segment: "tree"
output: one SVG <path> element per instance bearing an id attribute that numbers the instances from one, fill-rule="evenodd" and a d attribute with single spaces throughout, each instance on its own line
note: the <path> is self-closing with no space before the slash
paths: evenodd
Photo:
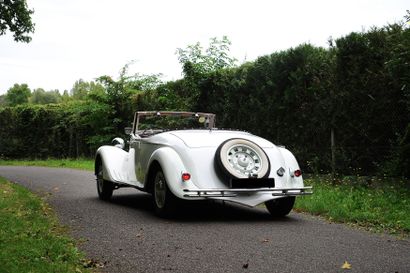
<path id="1" fill-rule="evenodd" d="M 129 66 L 134 62 L 130 62 L 121 68 L 118 79 L 116 80 L 109 76 L 105 75 L 97 78 L 97 82 L 101 84 L 104 88 L 105 93 L 97 92 L 90 92 L 88 98 L 93 101 L 109 107 L 110 109 L 109 114 L 104 115 L 113 121 L 110 123 L 114 125 L 113 130 L 117 135 L 122 133 L 124 128 L 125 127 L 129 126 L 132 120 L 134 111 L 140 106 L 141 97 L 146 95 L 150 91 L 158 87 L 162 82 L 160 78 L 162 74 L 144 75 L 138 74 L 129 75 L 128 72 Z"/>
<path id="2" fill-rule="evenodd" d="M 61 100 L 61 96 L 58 90 L 46 91 L 41 88 L 40 88 L 33 90 L 33 91 L 31 95 L 30 102 L 33 104 L 42 104 L 59 103 Z"/>
<path id="3" fill-rule="evenodd" d="M 205 50 L 202 47 L 198 41 L 195 45 L 190 45 L 185 49 L 178 48 L 176 52 L 179 61 L 182 65 L 184 77 L 180 90 L 178 90 L 176 95 L 180 97 L 184 97 L 188 105 L 191 105 L 192 109 L 196 111 L 198 107 L 198 101 L 200 94 L 200 85 L 204 83 L 209 77 L 210 73 L 220 71 L 227 68 L 231 68 L 235 66 L 237 60 L 234 58 L 229 56 L 229 52 L 231 43 L 227 36 L 223 36 L 219 41 L 216 37 L 210 39 L 209 47 Z"/>
<path id="4" fill-rule="evenodd" d="M 19 85 L 20 84 L 14 84 L 14 86 L 7 91 L 6 98 L 8 105 L 12 106 L 16 106 L 16 105 L 28 103 L 28 100 L 31 94 L 31 90 L 29 88 L 27 84 L 23 84 Z"/>
<path id="5" fill-rule="evenodd" d="M 86 100 L 89 95 L 92 94 L 98 93 L 102 93 L 104 92 L 104 88 L 101 84 L 93 82 L 94 81 L 88 82 L 85 81 L 81 79 L 77 81 L 76 81 L 73 87 L 70 92 L 73 99 L 78 100 Z"/>
<path id="6" fill-rule="evenodd" d="M 6 96 L 4 95 L 0 95 L 0 107 L 3 106 L 7 105 L 6 104 Z"/>
<path id="7" fill-rule="evenodd" d="M 6 34 L 7 30 L 13 33 L 14 40 L 17 42 L 25 42 L 27 43 L 31 41 L 31 37 L 27 34 L 34 32 L 35 26 L 31 19 L 31 15 L 35 12 L 29 9 L 27 5 L 26 0 L 0 0 L 0 36 Z"/>
<path id="8" fill-rule="evenodd" d="M 183 71 L 186 77 L 192 72 L 201 73 L 207 73 L 221 69 L 235 66 L 237 60 L 234 58 L 229 56 L 230 47 L 231 43 L 227 36 L 223 36 L 219 41 L 216 37 L 211 38 L 209 46 L 203 53 L 203 49 L 199 42 L 193 45 L 190 45 L 185 49 L 178 48 L 176 52 L 179 61 L 183 66 Z"/>

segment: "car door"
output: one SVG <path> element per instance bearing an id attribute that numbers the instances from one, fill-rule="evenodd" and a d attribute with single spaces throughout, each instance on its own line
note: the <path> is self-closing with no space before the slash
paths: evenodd
<path id="1" fill-rule="evenodd" d="M 141 145 L 142 139 L 137 135 L 133 132 L 130 136 L 130 144 L 129 142 L 130 148 L 130 153 L 133 149 L 134 157 L 135 170 L 135 174 L 137 181 L 137 186 L 142 188 L 144 185 L 144 177 L 143 164 L 141 160 Z"/>

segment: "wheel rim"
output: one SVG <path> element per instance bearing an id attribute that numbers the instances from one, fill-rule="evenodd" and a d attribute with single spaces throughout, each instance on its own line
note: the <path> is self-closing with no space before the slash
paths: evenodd
<path id="1" fill-rule="evenodd" d="M 165 204 L 166 188 L 166 183 L 165 178 L 162 172 L 159 172 L 156 177 L 155 180 L 155 185 L 154 189 L 155 193 L 154 192 L 155 197 L 155 201 L 158 208 L 163 208 Z"/>
<path id="2" fill-rule="evenodd" d="M 257 175 L 263 167 L 261 157 L 255 150 L 250 147 L 246 145 L 240 144 L 242 145 L 235 145 L 229 148 L 226 155 L 228 163 L 229 163 L 230 167 L 240 174 L 251 177 Z"/>

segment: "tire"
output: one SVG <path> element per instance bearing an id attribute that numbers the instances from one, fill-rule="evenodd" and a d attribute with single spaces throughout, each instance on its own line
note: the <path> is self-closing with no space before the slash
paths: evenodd
<path id="1" fill-rule="evenodd" d="M 107 201 L 108 200 L 112 197 L 113 192 L 114 188 L 114 184 L 111 182 L 103 179 L 103 170 L 102 161 L 100 160 L 98 161 L 97 162 L 97 171 L 96 175 L 97 179 L 97 194 L 98 192 L 99 199 Z"/>
<path id="2" fill-rule="evenodd" d="M 161 168 L 158 168 L 154 177 L 153 194 L 153 202 L 156 214 L 163 218 L 170 218 L 176 215 L 177 209 L 178 198 L 170 191 L 164 174 Z"/>
<path id="3" fill-rule="evenodd" d="M 269 176 L 270 170 L 270 165 L 269 158 L 260 146 L 253 142 L 243 139 L 229 139 L 221 144 L 218 148 L 215 155 L 215 167 L 217 172 L 229 179 L 234 178 L 242 179 L 249 178 L 265 178 Z"/>
<path id="4" fill-rule="evenodd" d="M 267 209 L 273 217 L 283 217 L 289 214 L 293 207 L 295 202 L 295 198 L 296 197 L 292 196 L 291 197 L 287 197 L 270 200 L 264 203 Z"/>

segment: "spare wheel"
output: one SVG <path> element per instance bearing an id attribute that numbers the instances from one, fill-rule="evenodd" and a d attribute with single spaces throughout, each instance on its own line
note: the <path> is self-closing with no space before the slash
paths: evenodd
<path id="1" fill-rule="evenodd" d="M 245 139 L 229 139 L 221 144 L 218 148 L 215 155 L 215 160 L 217 171 L 221 172 L 229 178 L 264 178 L 268 177 L 270 170 L 270 163 L 266 154 L 260 146 L 253 142 Z"/>

